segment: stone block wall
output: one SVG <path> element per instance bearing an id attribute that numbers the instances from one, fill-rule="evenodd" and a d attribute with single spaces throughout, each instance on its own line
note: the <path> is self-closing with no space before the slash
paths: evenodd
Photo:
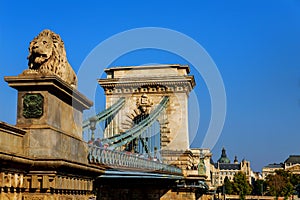
<path id="1" fill-rule="evenodd" d="M 11 125 L 7 124 L 3 122 L 0 122 L 0 152 L 9 152 L 14 154 L 18 154 L 20 155 L 24 154 L 24 136 L 26 133 L 26 131 Z"/>
<path id="2" fill-rule="evenodd" d="M 169 191 L 160 198 L 160 200 L 170 200 L 172 199 L 176 200 L 174 199 L 183 200 L 197 200 L 196 196 L 194 192 L 180 192 L 169 190 L 171 191 Z"/>

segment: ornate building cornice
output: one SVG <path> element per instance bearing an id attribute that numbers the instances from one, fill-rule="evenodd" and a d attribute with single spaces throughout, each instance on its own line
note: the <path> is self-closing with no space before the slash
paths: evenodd
<path id="1" fill-rule="evenodd" d="M 185 76 L 174 76 L 146 77 L 146 80 L 144 77 L 140 78 L 135 77 L 125 78 L 120 78 L 118 79 L 114 78 L 102 79 L 98 79 L 99 85 L 103 87 L 106 95 L 110 94 L 131 93 L 151 93 L 164 92 L 162 93 L 169 92 L 184 92 L 188 94 L 195 86 L 194 76 L 187 75 Z"/>

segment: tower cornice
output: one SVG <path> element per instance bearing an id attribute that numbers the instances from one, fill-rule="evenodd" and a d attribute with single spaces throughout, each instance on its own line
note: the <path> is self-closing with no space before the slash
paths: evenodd
<path id="1" fill-rule="evenodd" d="M 122 78 L 118 78 L 98 79 L 98 83 L 104 89 L 106 94 L 121 93 L 127 93 L 144 92 L 148 93 L 149 92 L 184 92 L 189 94 L 191 90 L 195 87 L 195 83 L 194 76 L 188 75 L 183 76 L 162 76 L 158 77 L 156 76 L 144 78 L 136 77 Z"/>

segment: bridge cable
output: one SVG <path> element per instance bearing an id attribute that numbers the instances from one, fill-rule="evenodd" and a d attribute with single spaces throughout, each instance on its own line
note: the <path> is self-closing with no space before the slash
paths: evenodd
<path id="1" fill-rule="evenodd" d="M 137 125 L 134 126 L 130 129 L 121 134 L 108 138 L 103 139 L 102 142 L 111 144 L 110 148 L 113 149 L 124 145 L 138 137 L 149 127 L 155 122 L 162 112 L 166 107 L 170 97 L 164 96 L 161 101 L 154 110 L 150 113 L 148 117 L 147 117 L 143 120 Z"/>
<path id="2" fill-rule="evenodd" d="M 115 114 L 124 106 L 125 102 L 125 97 L 121 97 L 118 101 L 111 106 L 105 110 L 92 117 L 91 117 L 87 120 L 83 121 L 82 130 L 83 131 L 88 128 L 90 127 L 90 123 L 91 119 L 95 118 L 96 122 L 97 123 L 98 123 L 107 119 Z"/>

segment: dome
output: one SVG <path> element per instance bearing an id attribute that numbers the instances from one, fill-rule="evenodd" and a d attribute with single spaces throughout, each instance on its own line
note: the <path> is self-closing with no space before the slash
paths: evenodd
<path id="1" fill-rule="evenodd" d="M 221 157 L 219 158 L 218 163 L 230 163 L 230 161 L 227 157 L 225 148 L 223 148 L 222 151 Z"/>

